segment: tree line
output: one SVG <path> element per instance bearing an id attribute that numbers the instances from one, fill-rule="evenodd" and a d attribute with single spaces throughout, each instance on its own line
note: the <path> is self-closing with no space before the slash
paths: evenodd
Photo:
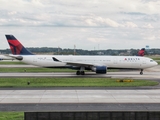
<path id="1" fill-rule="evenodd" d="M 137 55 L 137 54 L 140 49 L 132 49 L 116 50 L 112 49 L 102 50 L 87 50 L 79 49 L 73 50 L 75 49 L 68 49 L 70 48 L 66 49 L 59 48 L 43 47 L 28 47 L 30 48 L 26 48 L 33 53 L 38 54 L 46 54 L 61 55 L 133 55 L 131 56 Z M 160 49 L 148 49 L 146 50 L 145 51 L 145 55 L 160 55 Z M 3 54 L 9 54 L 11 53 L 10 49 L 3 49 L 5 50 L 0 50 L 0 53 Z"/>

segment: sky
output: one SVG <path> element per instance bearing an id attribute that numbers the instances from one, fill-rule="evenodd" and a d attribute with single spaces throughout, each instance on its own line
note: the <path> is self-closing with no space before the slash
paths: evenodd
<path id="1" fill-rule="evenodd" d="M 147 45 L 151 48 L 160 48 L 160 0 L 0 0 L 0 49 L 4 49 L 9 48 L 8 44 L 5 37 L 5 34 L 11 34 L 15 36 L 25 47 L 52 47 L 69 48 L 73 49 L 75 44 L 77 49 L 93 50 L 118 49 L 141 49 Z"/>

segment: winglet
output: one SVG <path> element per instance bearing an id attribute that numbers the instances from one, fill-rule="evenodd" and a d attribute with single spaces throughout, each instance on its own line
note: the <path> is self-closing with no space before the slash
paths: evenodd
<path id="1" fill-rule="evenodd" d="M 9 45 L 12 53 L 14 55 L 34 55 L 24 47 L 13 35 L 5 35 L 7 39 Z"/>

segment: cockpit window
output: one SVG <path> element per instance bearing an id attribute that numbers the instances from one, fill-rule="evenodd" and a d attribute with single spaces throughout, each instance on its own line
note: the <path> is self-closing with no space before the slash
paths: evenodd
<path id="1" fill-rule="evenodd" d="M 153 60 L 150 60 L 150 62 L 153 62 Z"/>

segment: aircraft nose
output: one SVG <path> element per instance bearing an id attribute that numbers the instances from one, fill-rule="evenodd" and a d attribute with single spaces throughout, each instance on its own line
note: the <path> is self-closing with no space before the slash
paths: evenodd
<path id="1" fill-rule="evenodd" d="M 158 65 L 158 64 L 155 60 L 154 63 L 155 66 Z"/>

